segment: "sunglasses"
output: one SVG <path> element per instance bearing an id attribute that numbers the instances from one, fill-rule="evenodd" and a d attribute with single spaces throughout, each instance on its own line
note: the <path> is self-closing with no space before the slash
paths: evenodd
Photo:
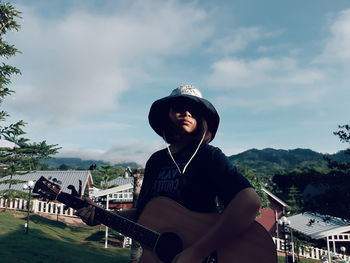
<path id="1" fill-rule="evenodd" d="M 171 106 L 172 110 L 176 112 L 182 113 L 186 111 L 190 112 L 193 115 L 197 117 L 202 116 L 201 111 L 201 110 L 196 103 L 192 103 L 187 101 L 175 101 Z"/>

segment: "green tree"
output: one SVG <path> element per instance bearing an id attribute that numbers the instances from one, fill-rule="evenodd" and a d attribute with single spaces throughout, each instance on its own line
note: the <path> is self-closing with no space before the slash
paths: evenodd
<path id="1" fill-rule="evenodd" d="M 314 197 L 311 201 L 315 204 L 323 204 L 318 207 L 318 211 L 326 213 L 326 214 L 350 220 L 350 203 L 347 201 L 350 200 L 350 162 L 340 162 L 328 159 L 328 165 L 331 170 L 325 178 L 326 191 L 324 193 Z M 333 132 L 340 140 L 345 143 L 350 144 L 350 126 L 346 124 L 338 126 L 338 131 Z M 345 152 L 346 154 L 350 154 L 350 147 L 348 146 Z"/>
<path id="2" fill-rule="evenodd" d="M 69 165 L 65 164 L 61 164 L 58 168 L 58 170 L 65 171 L 72 169 L 71 168 Z"/>
<path id="3" fill-rule="evenodd" d="M 300 212 L 299 208 L 303 211 L 310 211 L 316 213 L 338 217 L 350 220 L 350 204 L 346 201 L 350 199 L 350 161 L 337 161 L 327 157 L 328 165 L 328 169 L 319 170 L 313 169 L 306 169 L 298 171 L 292 171 L 282 174 L 277 174 L 272 178 L 275 184 L 284 195 L 283 197 L 292 208 L 293 212 Z M 338 136 L 341 141 L 350 144 L 350 125 L 340 125 L 338 131 L 333 133 Z M 303 199 L 300 197 L 298 200 L 298 195 L 304 192 Z M 350 153 L 350 150 L 348 146 L 345 153 Z M 305 189 L 308 189 L 308 193 L 304 193 Z"/>
<path id="4" fill-rule="evenodd" d="M 338 136 L 342 142 L 350 143 L 350 125 L 346 124 L 344 125 L 340 125 L 338 126 L 339 130 L 334 132 L 333 131 L 334 135 Z M 350 150 L 350 148 L 347 149 Z"/>
<path id="5" fill-rule="evenodd" d="M 299 189 L 293 185 L 289 189 L 288 195 L 288 199 L 285 201 L 287 202 L 289 206 L 288 209 L 292 214 L 296 214 L 302 211 L 303 204 L 302 195 Z"/>
<path id="6" fill-rule="evenodd" d="M 323 184 L 325 187 L 325 191 L 322 193 L 313 197 L 307 205 L 313 211 L 338 217 L 345 219 L 350 220 L 350 205 L 348 201 L 350 198 L 350 161 L 336 161 L 330 158 L 327 158 L 328 164 L 330 170 L 327 174 L 323 179 Z M 346 124 L 338 126 L 339 130 L 334 132 L 334 135 L 338 136 L 341 142 L 350 144 L 350 126 Z M 350 146 L 345 151 L 346 154 L 350 154 Z"/>
<path id="7" fill-rule="evenodd" d="M 9 4 L 5 4 L 0 1 L 0 56 L 5 59 L 6 59 L 19 53 L 19 50 L 5 41 L 3 36 L 9 31 L 19 31 L 20 25 L 16 22 L 16 18 L 20 18 L 20 12 L 16 10 L 13 6 Z M 10 77 L 21 73 L 20 70 L 15 67 L 3 63 L 0 67 L 0 105 L 1 105 L 5 97 L 15 92 L 9 88 L 7 87 L 11 82 Z M 0 112 L 0 139 L 6 136 L 17 136 L 25 134 L 22 128 L 25 124 L 22 120 L 16 123 L 5 126 L 2 124 L 6 119 L 9 115 L 6 111 L 2 110 Z"/>
<path id="8" fill-rule="evenodd" d="M 97 167 L 97 169 L 92 171 L 92 174 L 95 186 L 98 187 L 105 189 L 113 186 L 108 186 L 108 182 L 119 177 L 124 176 L 125 170 L 125 168 L 119 165 L 101 165 Z"/>
<path id="9" fill-rule="evenodd" d="M 57 145 L 48 145 L 45 141 L 38 143 L 32 143 L 27 139 L 22 136 L 26 133 L 23 130 L 26 123 L 22 120 L 11 124 L 6 123 L 6 120 L 9 116 L 8 111 L 0 110 L 0 139 L 13 146 L 4 146 L 0 147 L 0 177 L 10 176 L 6 180 L 2 180 L 0 183 L 4 183 L 9 184 L 9 188 L 1 192 L 0 195 L 6 196 L 8 200 L 21 196 L 21 192 L 12 189 L 12 184 L 21 183 L 24 181 L 12 179 L 15 174 L 25 173 L 38 168 L 40 160 L 47 158 L 56 153 L 59 148 Z M 16 19 L 20 18 L 20 12 L 15 7 L 8 3 L 4 3 L 0 0 L 0 56 L 5 60 L 21 52 L 10 44 L 5 41 L 4 37 L 7 32 L 12 31 L 17 31 L 21 28 Z M 21 74 L 19 69 L 3 62 L 0 68 L 0 107 L 5 98 L 14 92 L 13 90 L 8 87 L 11 83 L 11 76 Z"/>
<path id="10" fill-rule="evenodd" d="M 110 177 L 112 172 L 111 165 L 102 165 L 100 171 L 101 177 L 102 175 L 102 180 L 100 182 L 100 188 L 103 189 L 107 189 L 108 187 L 108 182 L 110 181 Z"/>
<path id="11" fill-rule="evenodd" d="M 247 178 L 255 189 L 260 198 L 262 203 L 262 207 L 265 208 L 269 207 L 269 202 L 267 194 L 263 191 L 263 189 L 267 187 L 269 185 L 267 177 L 266 179 L 262 174 L 257 173 L 253 170 L 244 165 L 240 164 L 235 165 L 239 171 Z"/>
<path id="12" fill-rule="evenodd" d="M 339 130 L 332 133 L 335 135 L 339 137 L 340 141 L 346 143 L 350 144 L 350 125 L 346 125 L 340 125 L 338 126 Z M 349 173 L 350 171 L 350 162 L 342 162 L 336 161 L 330 158 L 326 158 L 328 157 L 324 158 L 328 161 L 328 165 L 330 169 L 340 170 Z M 345 154 L 349 154 L 350 156 L 350 146 L 345 150 Z"/>

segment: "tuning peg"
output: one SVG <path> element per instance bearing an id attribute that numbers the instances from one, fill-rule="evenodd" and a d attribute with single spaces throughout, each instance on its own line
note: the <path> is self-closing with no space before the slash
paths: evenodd
<path id="1" fill-rule="evenodd" d="M 56 178 L 53 178 L 52 181 L 57 184 L 61 185 L 63 183 L 61 181 Z"/>

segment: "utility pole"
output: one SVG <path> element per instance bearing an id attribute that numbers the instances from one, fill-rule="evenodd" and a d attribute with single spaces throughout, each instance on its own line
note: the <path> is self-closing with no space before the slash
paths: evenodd
<path id="1" fill-rule="evenodd" d="M 108 228 L 109 227 L 105 226 L 105 246 L 103 247 L 108 248 Z M 109 194 L 107 194 L 106 197 L 107 198 L 106 201 L 106 210 L 109 210 Z"/>

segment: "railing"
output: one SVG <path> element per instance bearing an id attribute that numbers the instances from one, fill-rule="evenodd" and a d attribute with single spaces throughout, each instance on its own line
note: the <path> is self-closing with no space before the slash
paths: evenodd
<path id="1" fill-rule="evenodd" d="M 298 250 L 294 252 L 296 257 L 298 255 L 302 257 L 307 258 L 319 260 L 323 257 L 328 255 L 328 251 L 323 249 L 318 248 L 309 246 L 303 246 L 296 249 Z M 273 237 L 277 250 L 280 251 L 284 252 L 284 240 L 282 239 L 277 238 Z M 344 255 L 337 253 L 335 253 L 331 251 L 332 252 L 330 252 L 332 256 L 337 256 L 342 259 L 345 260 L 350 260 L 350 256 L 348 255 Z"/>
<path id="2" fill-rule="evenodd" d="M 47 202 L 36 200 L 32 200 L 30 206 L 30 210 L 35 213 L 40 213 L 55 214 L 75 217 L 74 213 L 74 209 L 70 208 L 69 208 L 65 210 L 64 207 L 66 205 L 59 203 L 51 202 Z M 27 209 L 27 200 L 19 199 L 12 200 L 10 201 L 4 200 L 6 199 L 0 199 L 0 208 L 3 208 L 15 210 L 19 210 L 26 211 Z"/>

